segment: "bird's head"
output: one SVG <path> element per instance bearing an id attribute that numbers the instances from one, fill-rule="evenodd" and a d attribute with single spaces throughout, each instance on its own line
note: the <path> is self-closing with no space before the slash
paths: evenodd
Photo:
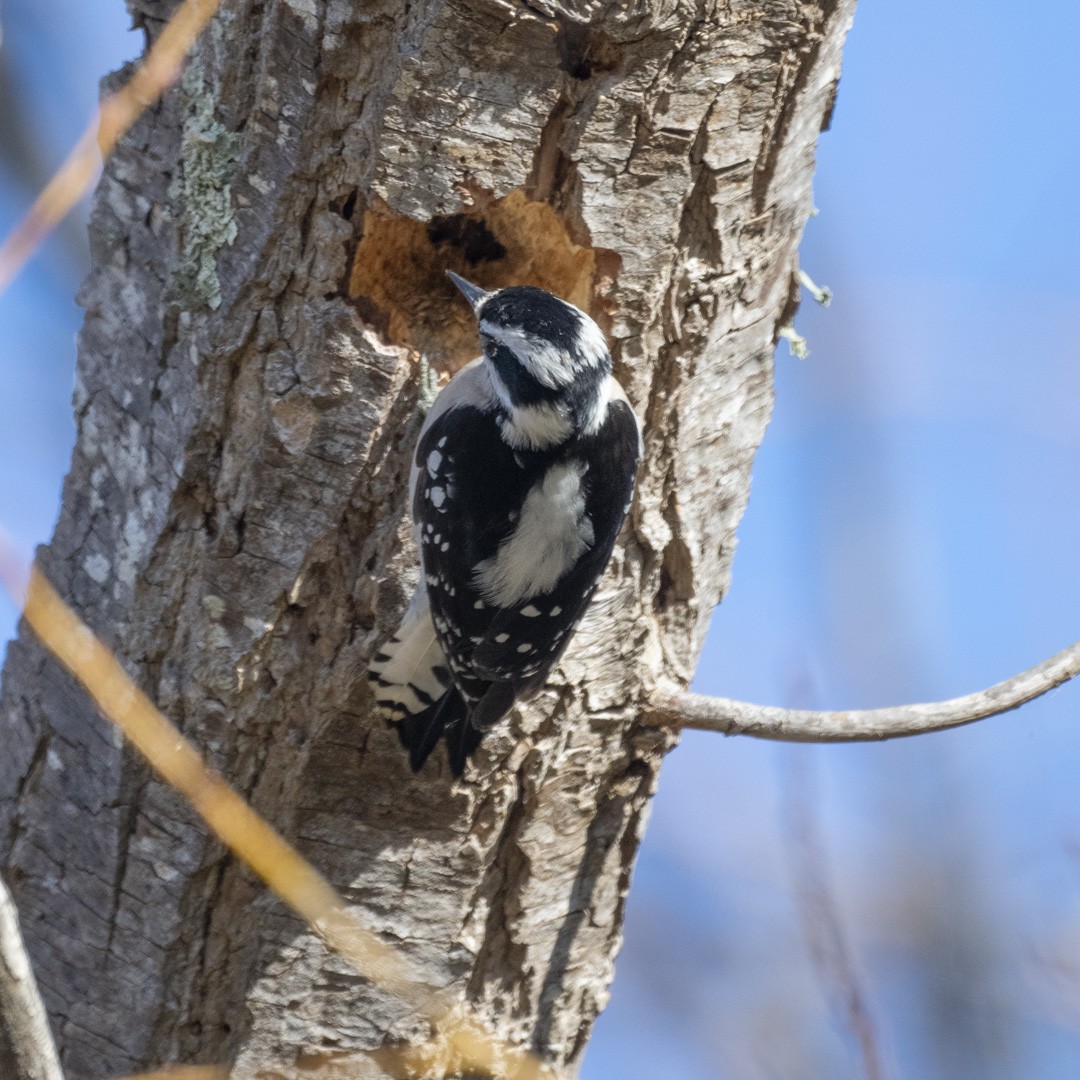
<path id="1" fill-rule="evenodd" d="M 512 286 L 488 293 L 448 270 L 447 274 L 470 303 L 476 317 L 486 365 L 495 394 L 506 417 L 502 428 L 507 441 L 526 449 L 541 449 L 562 443 L 574 435 L 594 431 L 603 420 L 612 362 L 603 332 L 587 314 L 545 290 L 530 286 Z"/>

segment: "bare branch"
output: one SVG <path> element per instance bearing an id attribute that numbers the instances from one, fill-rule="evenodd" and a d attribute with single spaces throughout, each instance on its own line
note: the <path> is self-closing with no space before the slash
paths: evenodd
<path id="1" fill-rule="evenodd" d="M 787 742 L 844 742 L 873 741 L 920 734 L 956 727 L 1015 709 L 1080 674 L 1080 640 L 1041 663 L 980 692 L 940 702 L 922 703 L 867 710 L 821 711 L 774 707 L 689 692 L 668 681 L 659 682 L 653 690 L 643 721 L 654 725 L 701 729 Z"/>
<path id="2" fill-rule="evenodd" d="M 0 879 L 0 1027 L 13 1055 L 18 1080 L 63 1080 L 63 1074 L 45 1011 L 22 940 L 15 906 L 4 882 Z"/>

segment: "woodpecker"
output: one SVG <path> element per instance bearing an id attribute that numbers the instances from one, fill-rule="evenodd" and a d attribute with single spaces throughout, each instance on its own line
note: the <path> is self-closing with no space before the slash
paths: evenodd
<path id="1" fill-rule="evenodd" d="M 414 771 L 418 772 L 442 736 L 447 744 L 451 769 L 458 778 L 484 734 L 518 702 L 539 690 L 568 643 L 599 582 L 631 502 L 641 443 L 639 423 L 612 371 L 611 355 L 602 331 L 586 313 L 541 288 L 517 285 L 490 292 L 446 271 L 473 309 L 484 354 L 462 368 L 438 395 L 426 417 L 418 439 L 410 481 L 410 500 L 421 565 L 421 579 L 398 631 L 375 656 L 368 671 L 378 703 L 396 725 Z"/>

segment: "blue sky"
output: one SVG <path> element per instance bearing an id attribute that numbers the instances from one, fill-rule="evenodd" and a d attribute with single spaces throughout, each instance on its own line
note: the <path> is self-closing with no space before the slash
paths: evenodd
<path id="1" fill-rule="evenodd" d="M 813 218 L 801 252 L 805 269 L 836 294 L 828 310 L 807 299 L 796 321 L 813 353 L 803 362 L 778 349 L 776 411 L 759 455 L 728 597 L 716 614 L 698 673 L 697 689 L 771 703 L 846 707 L 931 699 L 973 691 L 1028 666 L 1080 636 L 1080 244 L 1080 113 L 1080 5 L 959 1 L 865 0 L 855 19 L 832 130 L 821 139 Z M 1067 687 L 1019 712 L 954 732 L 880 746 L 793 749 L 691 732 L 667 762 L 635 878 L 613 994 L 585 1061 L 583 1080 L 833 1080 L 864 1075 L 844 1020 L 809 958 L 792 853 L 791 805 L 812 781 L 822 861 L 890 1079 L 1055 1080 L 1080 1073 L 1080 687 Z M 0 302 L 0 520 L 26 550 L 49 537 L 72 437 L 70 406 L 78 277 L 61 245 L 52 244 Z M 95 99 L 97 78 L 139 50 L 119 0 L 6 0 L 3 36 L 53 166 L 82 129 Z M 0 177 L 0 227 L 8 227 L 28 195 Z M 14 613 L 0 606 L 0 633 L 10 633 Z"/>

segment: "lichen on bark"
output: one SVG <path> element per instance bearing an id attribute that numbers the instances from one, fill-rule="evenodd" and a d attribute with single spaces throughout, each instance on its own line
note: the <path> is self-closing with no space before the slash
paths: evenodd
<path id="1" fill-rule="evenodd" d="M 218 251 L 237 240 L 237 225 L 233 210 L 231 185 L 243 137 L 226 129 L 216 117 L 216 100 L 206 87 L 202 65 L 196 60 L 186 66 L 181 82 L 185 108 L 181 146 L 181 170 L 170 191 L 178 206 L 182 246 L 178 263 L 173 271 L 174 299 L 178 307 L 190 309 L 204 304 L 215 311 L 223 301 L 217 265 Z"/>

